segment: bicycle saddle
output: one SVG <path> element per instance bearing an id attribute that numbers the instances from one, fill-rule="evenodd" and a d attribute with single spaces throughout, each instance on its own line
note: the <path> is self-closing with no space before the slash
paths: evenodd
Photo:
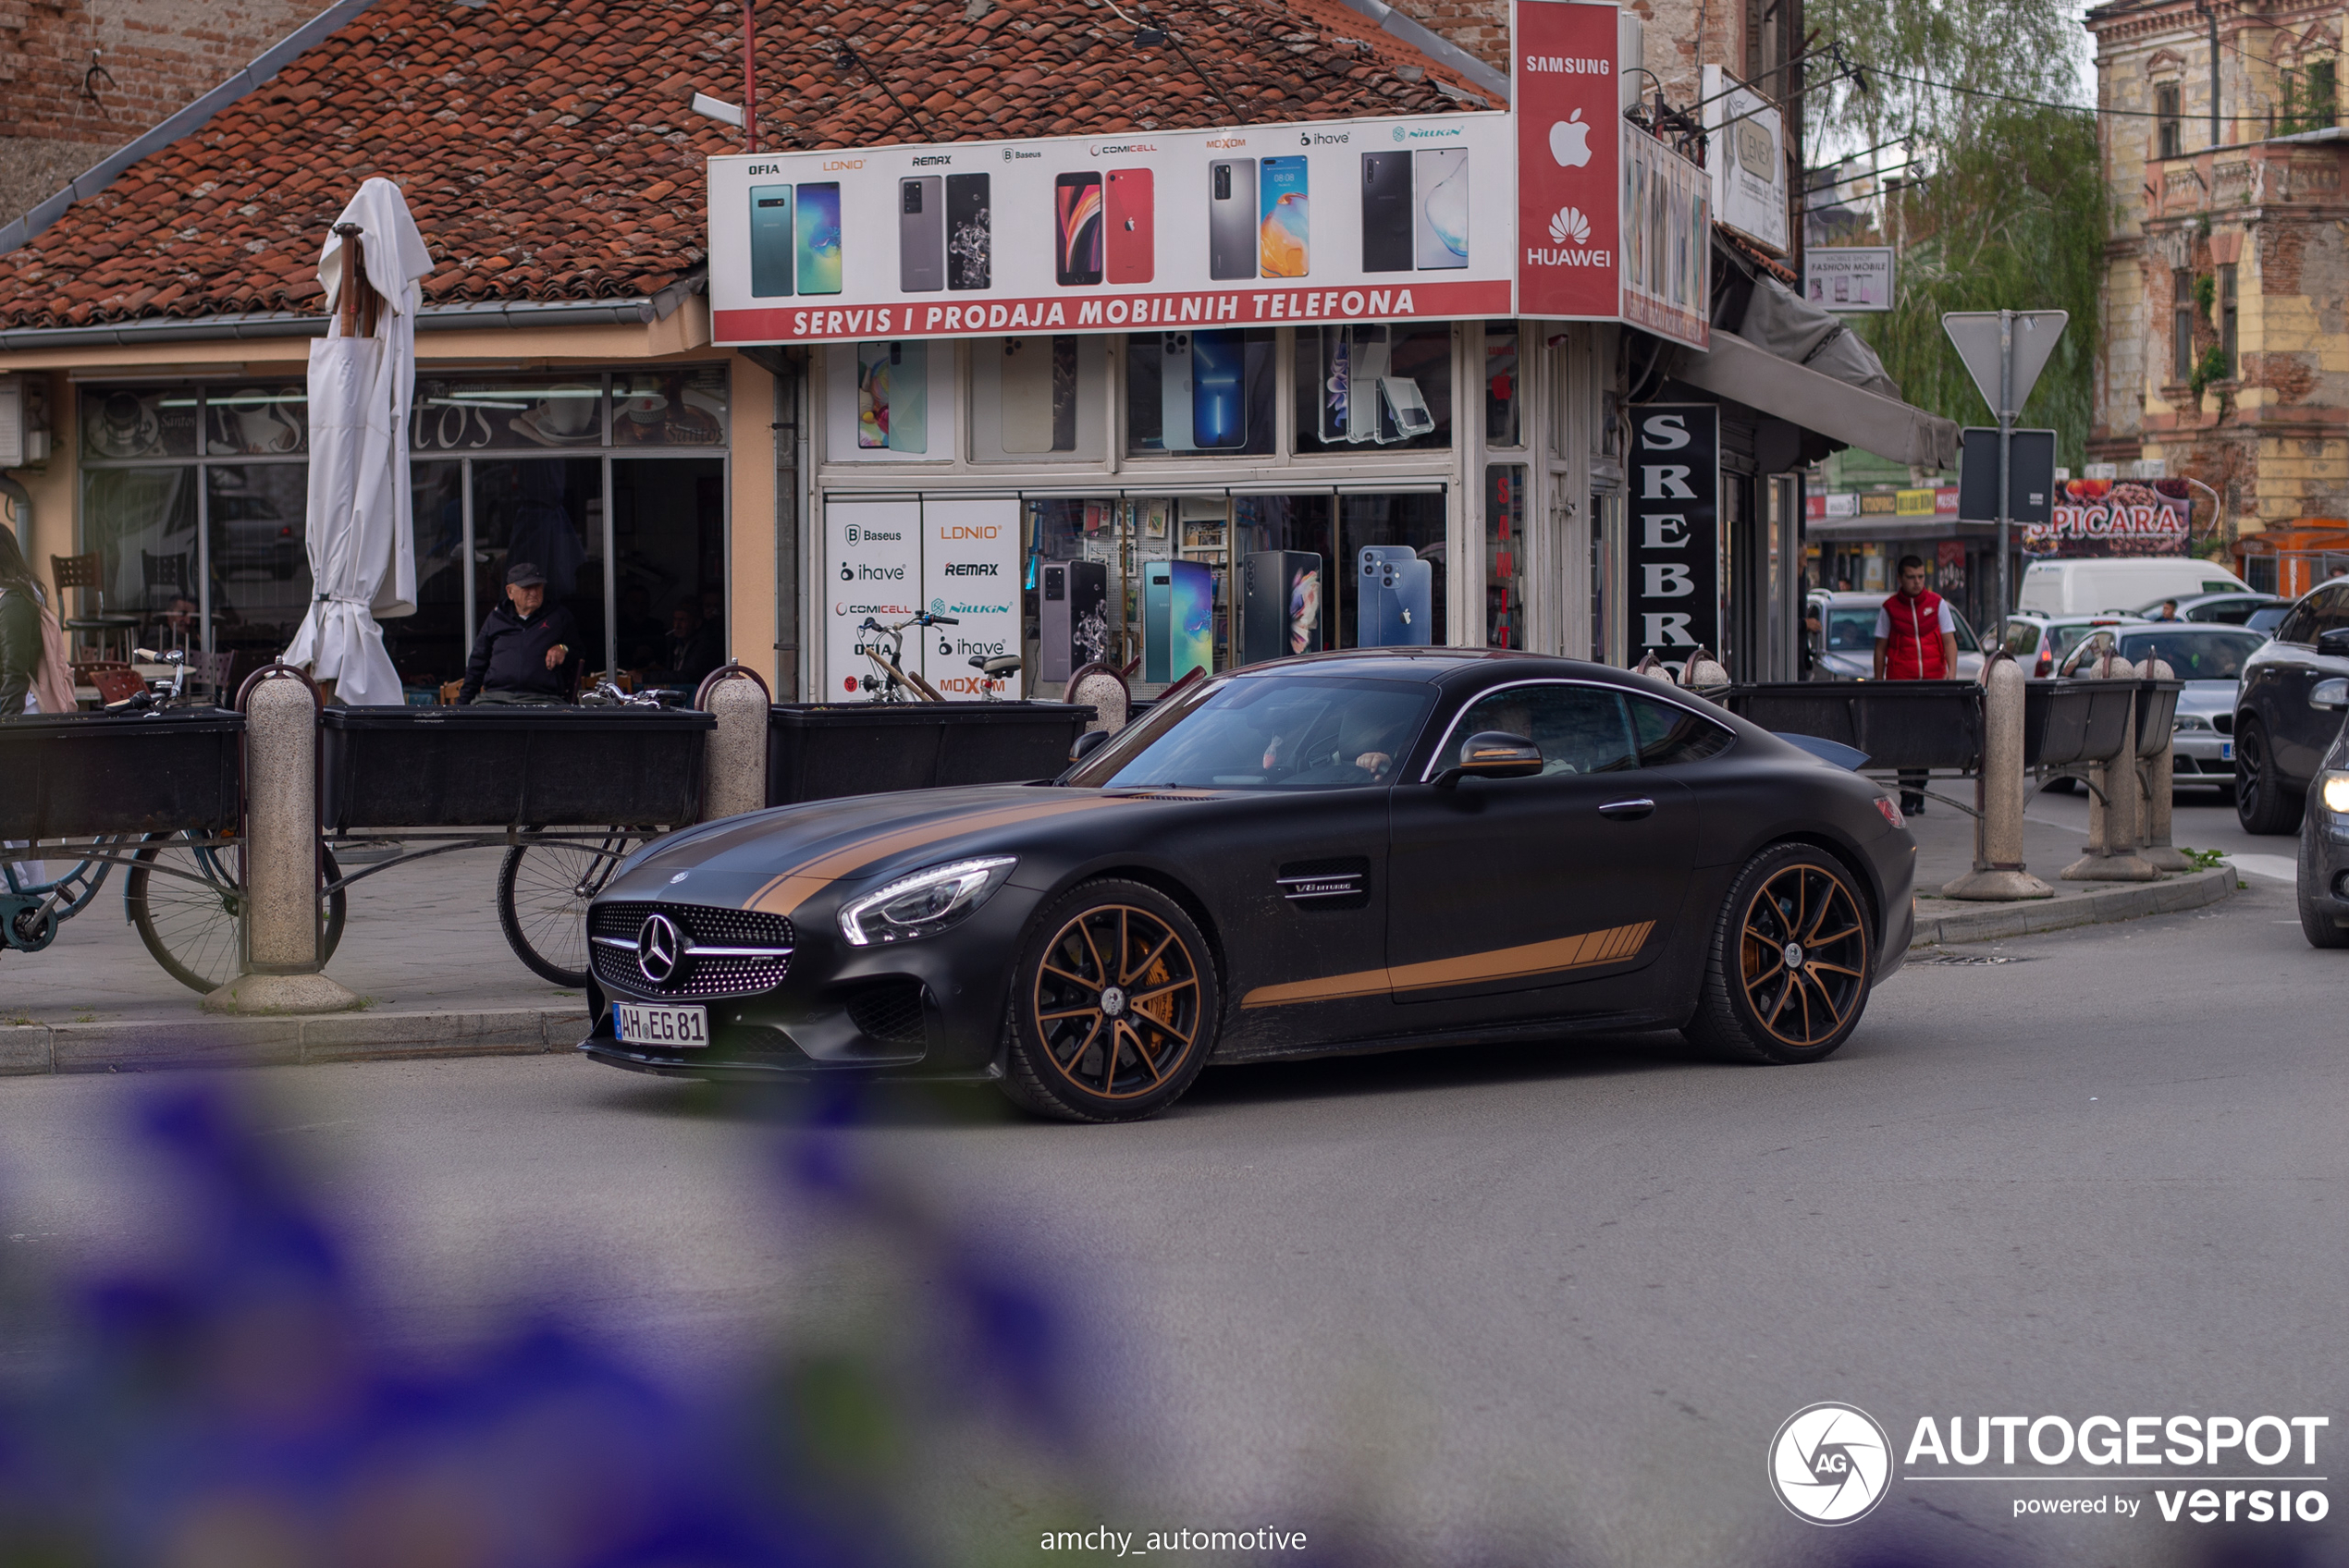
<path id="1" fill-rule="evenodd" d="M 990 678 L 1000 679 L 1016 672 L 1022 668 L 1023 661 L 1020 656 L 1007 654 L 989 657 L 975 655 L 969 660 L 970 664 Z"/>

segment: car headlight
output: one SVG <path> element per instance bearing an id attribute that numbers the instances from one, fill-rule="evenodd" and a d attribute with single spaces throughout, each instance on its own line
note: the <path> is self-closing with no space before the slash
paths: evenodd
<path id="1" fill-rule="evenodd" d="M 2349 773 L 2333 772 L 2326 774 L 2321 781 L 2320 794 L 2323 804 L 2328 811 L 2342 815 L 2349 815 Z"/>
<path id="2" fill-rule="evenodd" d="M 2178 714 L 2174 719 L 2173 731 L 2197 730 L 2213 730 L 2214 727 L 2208 717 L 2196 714 Z"/>
<path id="3" fill-rule="evenodd" d="M 969 915 L 1005 881 L 1017 863 L 1012 855 L 962 861 L 928 868 L 897 879 L 842 906 L 837 919 L 847 942 L 857 947 L 926 937 L 944 931 Z"/>

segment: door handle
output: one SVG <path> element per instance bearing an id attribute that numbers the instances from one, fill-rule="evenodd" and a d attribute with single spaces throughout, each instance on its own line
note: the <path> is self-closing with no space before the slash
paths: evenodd
<path id="1" fill-rule="evenodd" d="M 1611 820 L 1627 821 L 1642 819 L 1653 814 L 1655 808 L 1654 800 L 1647 798 L 1637 798 L 1605 803 L 1597 808 L 1599 815 Z"/>

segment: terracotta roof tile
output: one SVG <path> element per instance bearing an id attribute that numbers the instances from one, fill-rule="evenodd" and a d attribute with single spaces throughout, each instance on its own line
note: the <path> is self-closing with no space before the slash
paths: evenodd
<path id="1" fill-rule="evenodd" d="M 0 325 L 36 326 L 314 308 L 321 292 L 314 272 L 326 227 L 365 176 L 384 173 L 400 183 L 437 263 L 424 286 L 428 302 L 624 297 L 658 291 L 703 262 L 703 160 L 741 148 L 740 132 L 687 109 L 693 92 L 740 101 L 740 10 L 725 0 L 687 8 L 669 0 L 495 1 L 481 10 L 432 0 L 384 0 L 184 140 L 148 156 L 0 263 Z M 1224 106 L 1169 47 L 1135 44 L 1132 29 L 1086 0 L 1001 0 L 974 19 L 965 0 L 769 3 L 760 18 L 760 144 L 791 149 L 1214 126 L 1228 122 Z M 1334 0 L 1162 0 L 1151 14 L 1248 120 L 1457 111 L 1465 106 L 1435 84 L 1470 85 Z"/>

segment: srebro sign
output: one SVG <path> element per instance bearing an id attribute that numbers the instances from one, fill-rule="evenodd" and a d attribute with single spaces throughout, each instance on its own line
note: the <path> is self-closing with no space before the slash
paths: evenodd
<path id="1" fill-rule="evenodd" d="M 1516 185 L 1510 115 L 1488 114 L 1260 125 L 1235 129 L 716 157 L 707 164 L 713 338 L 719 344 L 1255 325 L 1273 323 L 1470 318 L 1512 313 L 1516 267 L 1508 196 Z"/>

